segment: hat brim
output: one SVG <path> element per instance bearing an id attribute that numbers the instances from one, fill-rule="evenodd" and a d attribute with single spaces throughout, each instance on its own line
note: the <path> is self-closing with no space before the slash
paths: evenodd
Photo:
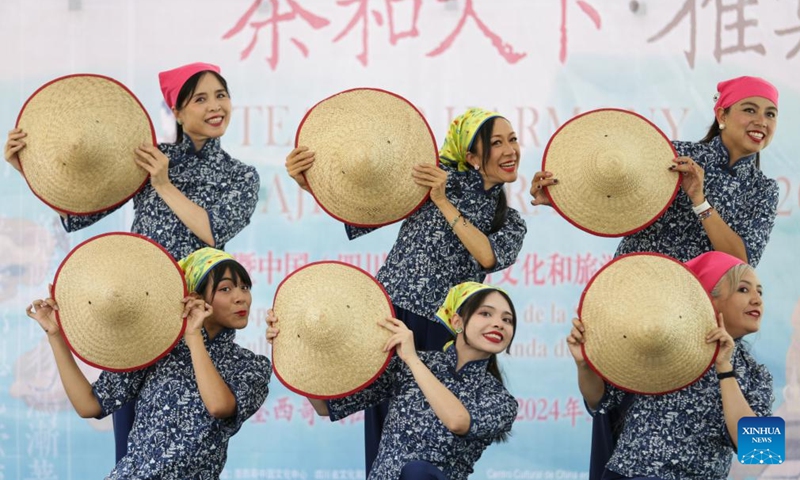
<path id="1" fill-rule="evenodd" d="M 705 343 L 705 337 L 717 324 L 716 314 L 711 299 L 694 274 L 684 265 L 671 257 L 655 253 L 635 253 L 621 256 L 606 264 L 588 283 L 581 297 L 578 313 L 584 327 L 583 355 L 589 367 L 607 382 L 623 390 L 639 394 L 664 394 L 682 389 L 700 379 L 712 365 L 718 352 L 719 345 Z"/>
<path id="2" fill-rule="evenodd" d="M 676 197 L 680 184 L 680 176 L 669 169 L 677 153 L 666 135 L 651 122 L 640 115 L 625 110 L 608 108 L 595 110 L 578 115 L 562 125 L 550 139 L 543 155 L 542 170 L 551 172 L 560 181 L 557 186 L 545 189 L 545 193 L 554 209 L 567 221 L 587 233 L 604 237 L 616 237 L 630 235 L 646 228 L 660 218 Z"/>
<path id="3" fill-rule="evenodd" d="M 402 220 L 422 206 L 429 197 L 429 189 L 416 184 L 412 178 L 413 166 L 420 163 L 438 165 L 438 152 L 434 136 L 426 120 L 416 107 L 403 97 L 388 91 L 371 88 L 357 88 L 338 93 L 321 101 L 309 110 L 299 125 L 294 146 L 305 146 L 315 152 L 315 162 L 304 174 L 310 190 L 322 210 L 338 220 L 357 227 L 378 227 Z"/>
<path id="4" fill-rule="evenodd" d="M 135 95 L 118 81 L 101 75 L 77 74 L 57 78 L 40 87 L 27 99 L 18 116 L 16 126 L 26 132 L 26 147 L 19 152 L 20 164 L 23 175 L 34 195 L 53 209 L 70 215 L 87 215 L 109 210 L 125 203 L 146 185 L 149 174 L 135 163 L 135 148 L 145 143 L 156 145 L 155 132 L 149 115 Z"/>
<path id="5" fill-rule="evenodd" d="M 66 343 L 75 355 L 89 365 L 112 372 L 123 372 L 141 369 L 153 364 L 168 354 L 182 337 L 185 329 L 182 299 L 188 294 L 182 271 L 176 262 L 162 246 L 141 235 L 119 232 L 100 235 L 89 239 L 76 246 L 62 262 L 57 270 L 51 293 L 59 306 L 56 316 Z"/>
<path id="6" fill-rule="evenodd" d="M 354 266 L 335 261 L 324 261 L 309 264 L 295 271 L 282 281 L 275 294 L 273 310 L 279 321 L 280 334 L 273 340 L 272 359 L 274 375 L 291 391 L 310 398 L 323 399 L 341 398 L 366 388 L 384 372 L 392 356 L 391 352 L 384 352 L 383 348 L 392 333 L 376 323 L 383 318 L 394 317 L 394 311 L 386 291 L 370 274 Z"/>

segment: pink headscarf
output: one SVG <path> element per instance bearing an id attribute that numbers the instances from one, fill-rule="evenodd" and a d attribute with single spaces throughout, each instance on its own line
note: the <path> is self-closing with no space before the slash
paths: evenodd
<path id="1" fill-rule="evenodd" d="M 685 265 L 698 277 L 706 292 L 710 294 L 716 285 L 729 270 L 737 265 L 746 264 L 742 260 L 726 253 L 715 251 L 711 251 L 702 254 L 686 262 Z"/>
<path id="2" fill-rule="evenodd" d="M 159 82 L 164 99 L 167 105 L 170 109 L 175 108 L 175 103 L 180 90 L 189 78 L 198 72 L 209 71 L 220 73 L 220 68 L 216 65 L 198 62 L 182 66 L 171 70 L 165 71 L 159 73 Z"/>
<path id="3" fill-rule="evenodd" d="M 778 102 L 778 91 L 772 84 L 763 79 L 757 77 L 744 76 L 720 82 L 717 84 L 718 97 L 714 109 L 714 113 L 720 108 L 727 108 L 739 101 L 745 98 L 756 96 L 765 98 L 773 102 L 777 108 Z"/>

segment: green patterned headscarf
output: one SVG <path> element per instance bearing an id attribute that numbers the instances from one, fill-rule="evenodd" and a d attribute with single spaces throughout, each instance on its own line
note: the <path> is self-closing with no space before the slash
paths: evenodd
<path id="1" fill-rule="evenodd" d="M 233 256 L 226 252 L 209 247 L 204 247 L 192 253 L 178 262 L 179 265 L 184 272 L 187 287 L 189 292 L 195 292 L 198 285 L 202 283 L 211 269 L 222 261 L 229 260 L 235 260 Z M 197 292 L 202 294 L 204 292 Z"/>
<path id="2" fill-rule="evenodd" d="M 486 120 L 495 117 L 501 117 L 498 113 L 478 108 L 469 108 L 465 113 L 454 119 L 451 123 L 443 145 L 439 152 L 439 156 L 442 163 L 452 166 L 457 166 L 459 171 L 465 171 L 470 168 L 466 160 L 467 153 L 472 145 L 476 133 Z"/>
<path id="3" fill-rule="evenodd" d="M 484 290 L 503 291 L 496 287 L 476 282 L 464 282 L 451 288 L 448 292 L 446 299 L 437 311 L 435 315 L 436 319 L 446 327 L 454 338 L 457 334 L 452 325 L 452 316 L 457 313 L 465 301 L 475 293 Z"/>

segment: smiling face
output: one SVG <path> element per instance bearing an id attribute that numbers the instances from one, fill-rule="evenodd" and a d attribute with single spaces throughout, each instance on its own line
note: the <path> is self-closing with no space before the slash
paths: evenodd
<path id="1" fill-rule="evenodd" d="M 484 180 L 484 188 L 488 189 L 498 184 L 513 183 L 517 178 L 519 163 L 521 155 L 517 136 L 507 119 L 500 117 L 495 117 L 492 126 L 491 135 L 488 139 L 483 132 L 483 127 L 476 133 L 473 150 L 467 153 L 467 160 L 473 167 L 477 164 Z"/>
<path id="2" fill-rule="evenodd" d="M 514 312 L 506 297 L 497 291 L 490 291 L 476 306 L 473 312 L 463 312 L 470 315 L 466 323 L 460 315 L 454 315 L 452 322 L 455 329 L 463 328 L 463 333 L 459 334 L 456 340 L 456 345 L 460 358 L 480 359 L 487 358 L 491 355 L 500 353 L 508 349 L 514 336 L 516 321 Z"/>
<path id="3" fill-rule="evenodd" d="M 224 328 L 241 329 L 247 327 L 252 297 L 249 284 L 242 278 L 234 273 L 230 268 L 226 268 L 218 283 L 211 277 L 205 289 L 204 300 L 213 307 L 213 314 L 205 322 L 205 327 L 211 337 Z"/>
<path id="4" fill-rule="evenodd" d="M 748 97 L 730 106 L 726 111 L 720 108 L 717 112 L 717 121 L 725 126 L 720 135 L 723 143 L 730 153 L 731 161 L 735 162 L 741 158 L 759 152 L 768 146 L 772 139 L 777 125 L 777 108 L 773 102 L 762 97 Z"/>
<path id="5" fill-rule="evenodd" d="M 719 289 L 719 295 L 713 298 L 713 302 L 716 309 L 723 314 L 726 330 L 735 339 L 759 331 L 763 310 L 762 287 L 756 273 L 752 268 L 747 268 L 737 283 L 732 285 L 728 276 L 723 277 Z"/>
<path id="6" fill-rule="evenodd" d="M 207 139 L 221 137 L 225 132 L 230 121 L 231 104 L 229 95 L 225 87 L 215 75 L 207 72 L 201 76 L 192 94 L 179 108 L 172 109 L 177 119 L 181 122 L 183 130 L 192 140 L 198 151 Z"/>

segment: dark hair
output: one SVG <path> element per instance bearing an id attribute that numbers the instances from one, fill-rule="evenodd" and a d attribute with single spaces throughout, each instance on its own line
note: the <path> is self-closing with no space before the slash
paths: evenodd
<path id="1" fill-rule="evenodd" d="M 476 133 L 472 143 L 469 148 L 469 152 L 477 155 L 477 145 L 479 141 L 483 149 L 481 156 L 481 167 L 485 168 L 491 154 L 491 143 L 493 128 L 495 121 L 498 117 L 491 117 L 483 123 Z M 502 188 L 498 199 L 498 203 L 495 212 L 490 228 L 490 233 L 494 233 L 500 230 L 506 222 L 508 209 L 507 199 L 504 188 Z"/>
<path id="2" fill-rule="evenodd" d="M 706 134 L 699 142 L 702 143 L 710 143 L 713 139 L 715 137 L 721 134 L 720 126 L 715 116 L 714 120 Z M 755 161 L 756 167 L 760 169 L 760 152 L 757 152 Z M 730 111 L 730 107 L 723 108 L 723 114 L 727 115 Z"/>
<path id="3" fill-rule="evenodd" d="M 213 300 L 217 289 L 227 271 L 229 271 L 234 284 L 237 288 L 240 283 L 252 288 L 252 282 L 248 273 L 241 264 L 234 260 L 225 260 L 212 267 L 203 280 L 195 287 L 195 292 L 205 298 L 205 291 L 209 282 L 212 282 L 211 295 L 211 300 Z"/>
<path id="4" fill-rule="evenodd" d="M 507 347 L 506 353 L 510 353 L 510 348 L 516 333 L 517 317 L 513 303 L 508 295 L 504 292 L 498 289 L 485 289 L 472 294 L 460 307 L 457 312 L 463 320 L 463 328 L 465 332 L 470 319 L 481 306 L 486 297 L 492 293 L 496 292 L 502 295 L 508 303 L 512 314 L 512 323 L 514 331 Z M 497 354 L 491 354 L 488 361 L 487 370 L 493 376 L 502 384 L 504 383 L 497 359 Z M 504 442 L 508 440 L 510 433 L 502 433 L 496 440 L 500 442 Z M 469 341 L 465 333 L 463 338 L 465 343 L 469 346 Z"/>
<path id="5" fill-rule="evenodd" d="M 230 95 L 226 81 L 221 75 L 214 71 L 210 70 L 204 70 L 193 75 L 183 84 L 177 96 L 175 104 L 175 109 L 179 111 L 187 104 L 189 99 L 193 96 L 200 79 L 207 73 L 214 75 L 221 84 L 225 90 Z M 176 143 L 182 142 L 183 134 L 183 127 L 176 121 Z"/>

